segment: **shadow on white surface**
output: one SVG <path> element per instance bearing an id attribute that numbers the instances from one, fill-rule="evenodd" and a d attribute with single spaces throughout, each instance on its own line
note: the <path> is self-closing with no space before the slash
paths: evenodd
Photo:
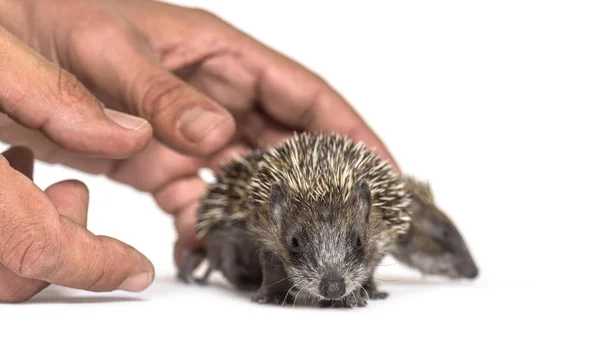
<path id="1" fill-rule="evenodd" d="M 237 292 L 216 274 L 207 286 L 186 285 L 176 280 L 172 267 L 172 222 L 151 200 L 109 181 L 82 176 L 58 166 L 38 164 L 36 174 L 42 188 L 60 179 L 83 177 L 91 190 L 90 230 L 122 239 L 150 257 L 159 273 L 153 285 L 142 293 L 91 293 L 52 286 L 22 306 L 0 305 L 0 337 L 3 354 L 46 355 L 53 345 L 65 355 L 99 351 L 101 355 L 144 355 L 158 352 L 162 355 L 221 354 L 225 348 L 242 356 L 258 350 L 260 354 L 334 354 L 343 355 L 391 353 L 414 355 L 519 355 L 530 354 L 599 355 L 596 330 L 600 314 L 597 276 L 599 176 L 598 164 L 599 68 L 597 2 L 510 1 L 504 2 L 388 2 L 372 3 L 305 2 L 171 0 L 206 8 L 320 73 L 350 101 L 387 144 L 405 170 L 431 181 L 441 206 L 458 222 L 483 273 L 475 282 L 406 276 L 391 265 L 377 275 L 379 287 L 391 295 L 384 301 L 374 301 L 365 309 L 333 310 L 256 305 L 250 302 L 250 294 Z"/>
<path id="2" fill-rule="evenodd" d="M 31 299 L 31 300 L 25 304 L 98 304 L 111 303 L 134 302 L 141 302 L 145 300 L 143 298 L 132 296 L 112 295 L 105 293 L 96 293 L 76 291 L 69 289 L 56 286 L 50 286 Z M 79 294 L 86 293 L 83 295 Z"/>
<path id="3" fill-rule="evenodd" d="M 82 304 L 107 304 L 152 302 L 177 296 L 182 297 L 201 298 L 210 300 L 214 298 L 223 300 L 223 298 L 232 303 L 249 303 L 253 292 L 245 292 L 234 289 L 219 273 L 215 273 L 207 285 L 186 284 L 169 275 L 163 275 L 157 276 L 152 286 L 142 293 L 136 294 L 118 291 L 110 293 L 101 293 L 82 291 L 56 286 L 50 286 L 23 305 Z M 395 299 L 415 293 L 425 293 L 437 288 L 475 288 L 474 282 L 466 281 L 452 281 L 441 278 L 432 277 L 422 278 L 406 276 L 392 273 L 388 274 L 380 274 L 376 279 L 380 289 L 391 292 L 390 298 Z M 299 298 L 294 307 L 316 308 L 303 298 Z M 285 304 L 290 307 L 290 302 Z"/>
<path id="4" fill-rule="evenodd" d="M 109 303 L 130 302 L 134 302 L 145 301 L 139 298 L 123 297 L 114 297 L 108 296 L 104 297 L 84 296 L 75 297 L 66 295 L 52 295 L 48 296 L 41 296 L 41 298 L 35 298 L 28 303 L 35 304 L 88 304 Z"/>

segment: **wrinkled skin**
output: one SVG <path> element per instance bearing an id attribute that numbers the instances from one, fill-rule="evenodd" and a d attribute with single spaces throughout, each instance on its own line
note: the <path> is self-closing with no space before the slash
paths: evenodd
<path id="1" fill-rule="evenodd" d="M 0 140 L 15 146 L 28 146 L 37 159 L 62 164 L 90 173 L 104 175 L 116 181 L 151 194 L 162 209 L 173 216 L 178 236 L 175 252 L 176 263 L 180 265 L 183 252 L 195 247 L 194 233 L 195 213 L 206 186 L 197 174 L 200 167 L 218 171 L 223 163 L 251 148 L 270 146 L 289 136 L 293 130 L 335 131 L 363 141 L 384 158 L 393 161 L 383 144 L 346 101 L 321 78 L 297 63 L 269 48 L 209 12 L 145 0 L 0 0 Z M 95 246 L 93 251 L 109 264 L 104 272 L 94 261 L 79 259 L 64 270 L 86 271 L 75 281 L 61 280 L 61 284 L 105 290 L 115 290 L 123 280 L 120 260 L 101 247 Z M 8 293 L 10 300 L 27 300 L 41 290 L 39 286 L 56 281 L 42 273 L 20 274 L 18 265 L 0 278 L 0 287 L 19 288 Z M 153 268 L 143 256 L 130 247 L 119 245 L 132 267 L 129 272 L 146 271 L 153 279 Z M 59 221 L 56 205 L 45 204 L 46 210 L 36 215 L 25 210 L 24 216 L 53 216 Z M 19 196 L 31 196 L 36 189 L 29 181 L 20 185 Z M 37 250 L 17 249 L 11 261 L 36 260 L 23 255 Z M 17 202 L 1 211 L 3 215 L 34 206 Z M 56 261 L 57 256 L 49 252 L 66 251 L 52 244 L 44 260 Z M 74 250 L 76 245 L 64 244 L 72 256 L 85 256 L 84 250 Z M 32 288 L 9 284 L 18 277 L 31 282 Z M 14 169 L 5 164 L 6 174 L 13 176 Z M 32 219 L 27 226 L 45 226 Z M 147 283 L 138 283 L 136 291 L 147 287 Z M 94 285 L 96 279 L 109 282 Z M 43 245 L 55 240 L 36 241 Z"/>
<path id="2" fill-rule="evenodd" d="M 154 272 L 152 265 L 148 259 L 130 246 L 108 236 L 95 235 L 87 229 L 87 218 L 89 198 L 88 190 L 82 182 L 71 180 L 62 181 L 51 185 L 43 191 L 33 183 L 33 153 L 24 147 L 12 147 L 0 155 L 0 302 L 24 302 L 51 284 L 99 292 L 120 289 L 133 292 L 143 290 L 151 283 Z"/>

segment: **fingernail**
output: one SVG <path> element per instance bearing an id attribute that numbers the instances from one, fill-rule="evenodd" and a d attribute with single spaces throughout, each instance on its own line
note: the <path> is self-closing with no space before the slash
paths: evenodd
<path id="1" fill-rule="evenodd" d="M 178 125 L 179 130 L 186 139 L 194 143 L 199 142 L 212 130 L 228 118 L 227 116 L 218 113 L 207 111 L 201 108 L 194 108 L 183 113 L 179 120 Z"/>
<path id="2" fill-rule="evenodd" d="M 105 110 L 106 115 L 113 121 L 122 127 L 129 130 L 138 130 L 145 125 L 149 124 L 147 121 L 141 118 L 116 111 L 108 109 Z"/>
<path id="3" fill-rule="evenodd" d="M 152 274 L 147 272 L 143 272 L 132 276 L 126 279 L 117 289 L 132 292 L 139 292 L 144 290 L 150 285 L 152 281 Z"/>

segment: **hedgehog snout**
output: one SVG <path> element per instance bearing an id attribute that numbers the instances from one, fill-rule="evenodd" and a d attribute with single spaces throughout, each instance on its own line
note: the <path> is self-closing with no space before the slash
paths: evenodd
<path id="1" fill-rule="evenodd" d="M 479 272 L 477 266 L 473 263 L 469 261 L 470 262 L 463 263 L 457 266 L 457 270 L 464 278 L 473 279 L 477 277 Z"/>
<path id="2" fill-rule="evenodd" d="M 346 287 L 344 279 L 338 274 L 334 273 L 329 273 L 322 277 L 319 289 L 321 296 L 328 299 L 337 299 L 343 296 L 346 291 Z"/>

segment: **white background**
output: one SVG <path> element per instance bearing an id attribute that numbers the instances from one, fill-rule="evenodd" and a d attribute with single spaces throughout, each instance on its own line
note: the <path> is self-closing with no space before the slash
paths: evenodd
<path id="1" fill-rule="evenodd" d="M 25 305 L 0 305 L 0 354 L 39 354 L 45 350 L 83 354 L 142 354 L 149 350 L 176 355 L 237 353 L 282 354 L 430 354 L 541 354 L 550 351 L 577 355 L 598 354 L 598 275 L 600 175 L 598 171 L 600 98 L 600 11 L 594 1 L 471 1 L 368 2 L 298 1 L 180 1 L 184 4 L 202 6 L 321 74 L 350 101 L 385 141 L 404 170 L 430 180 L 440 205 L 455 219 L 464 234 L 482 273 L 475 283 L 453 283 L 437 280 L 423 281 L 412 272 L 391 262 L 380 271 L 381 287 L 392 295 L 361 310 L 330 310 L 257 306 L 219 282 L 208 288 L 184 286 L 175 282 L 172 249 L 175 237 L 171 219 L 160 211 L 151 198 L 102 178 L 84 175 L 58 166 L 36 164 L 36 182 L 43 188 L 59 180 L 74 178 L 84 181 L 91 189 L 90 228 L 94 233 L 114 236 L 138 248 L 154 262 L 158 276 L 153 286 L 141 294 L 120 293 L 96 294 L 51 287 Z"/>

